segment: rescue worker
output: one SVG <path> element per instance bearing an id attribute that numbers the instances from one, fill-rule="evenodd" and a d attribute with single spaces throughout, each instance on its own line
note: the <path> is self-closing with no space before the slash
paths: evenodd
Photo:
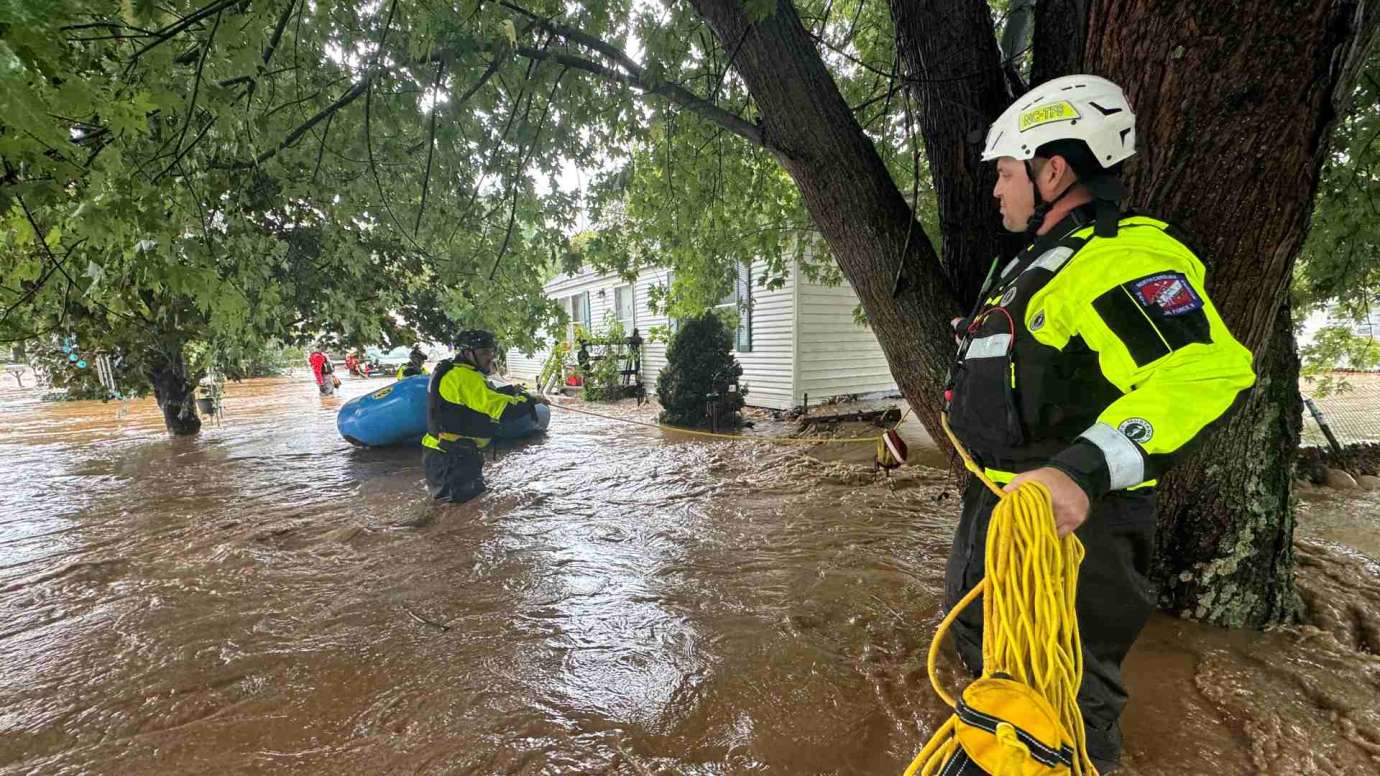
<path id="1" fill-rule="evenodd" d="M 324 396 L 334 394 L 334 384 L 333 367 L 329 358 L 322 349 L 322 344 L 318 342 L 309 356 L 308 361 L 319 390 L 320 394 Z"/>
<path id="2" fill-rule="evenodd" d="M 483 457 L 480 451 L 489 445 L 500 422 L 527 413 L 535 417 L 537 404 L 548 404 L 546 398 L 517 391 L 506 393 L 495 390 L 486 380 L 496 354 L 496 340 L 489 331 L 471 330 L 460 333 L 455 344 L 456 355 L 439 363 L 429 382 L 427 410 L 427 434 L 423 437 L 425 473 L 429 491 L 434 499 L 450 502 L 465 502 L 486 490 L 482 472 Z"/>
<path id="3" fill-rule="evenodd" d="M 409 362 L 398 369 L 395 376 L 396 379 L 400 380 L 406 377 L 418 375 L 426 375 L 427 371 L 424 366 L 426 355 L 421 351 L 419 347 L 414 346 L 410 353 Z"/>
<path id="4" fill-rule="evenodd" d="M 1028 233 L 1030 245 L 998 271 L 995 261 L 970 317 L 954 321 L 959 347 L 945 393 L 951 428 L 988 475 L 1009 491 L 1026 481 L 1039 481 L 1050 489 L 1058 534 L 1075 533 L 1085 546 L 1076 605 L 1084 656 L 1084 677 L 1078 700 L 1085 722 L 1088 752 L 1102 774 L 1116 766 L 1123 746 L 1118 721 L 1127 698 L 1120 665 L 1155 605 L 1148 574 L 1155 529 L 1155 483 L 1177 455 L 1254 382 L 1251 353 L 1234 339 L 1205 293 L 1203 263 L 1180 234 L 1166 222 L 1120 211 L 1120 164 L 1135 153 L 1135 118 L 1122 90 L 1110 81 L 1087 74 L 1047 81 L 1018 99 L 989 128 L 982 160 L 996 162 L 998 178 L 994 191 L 1006 230 Z M 968 483 L 946 573 L 946 601 L 949 608 L 982 579 L 988 523 L 997 499 L 974 477 Z M 960 655 L 973 674 L 981 673 L 982 610 L 970 605 L 952 629 Z"/>

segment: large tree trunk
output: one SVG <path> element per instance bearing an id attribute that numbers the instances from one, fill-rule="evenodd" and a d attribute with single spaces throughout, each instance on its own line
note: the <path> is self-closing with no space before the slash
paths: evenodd
<path id="1" fill-rule="evenodd" d="M 154 388 L 155 399 L 163 414 L 166 428 L 172 435 L 187 436 L 199 433 L 201 422 L 195 406 L 196 381 L 190 377 L 184 360 L 180 353 L 174 359 L 164 356 L 156 360 L 156 366 L 150 367 L 148 376 Z"/>
<path id="2" fill-rule="evenodd" d="M 1373 40 L 1376 14 L 1360 0 L 1310 0 L 1236 4 L 1229 14 L 1217 5 L 1193 1 L 1097 0 L 1089 11 L 1084 67 L 1124 85 L 1137 114 L 1139 157 L 1127 167 L 1132 206 L 1182 225 L 1194 237 L 1209 268 L 1209 291 L 1235 335 L 1256 353 L 1259 381 L 1237 415 L 1211 430 L 1204 445 L 1176 467 L 1161 492 L 1158 576 L 1164 608 L 1222 625 L 1260 627 L 1293 615 L 1290 486 L 1298 429 L 1297 365 L 1288 318 L 1276 320 L 1286 301 L 1294 260 L 1304 240 L 1339 95 L 1349 96 L 1355 72 L 1349 63 Z"/>
<path id="3" fill-rule="evenodd" d="M 901 390 L 929 429 L 938 429 L 941 381 L 954 355 L 948 321 L 959 309 L 932 245 L 871 143 L 851 113 L 791 3 L 781 1 L 769 16 L 752 24 L 739 0 L 695 0 L 696 9 L 706 18 L 722 45 L 738 50 L 734 63 L 760 111 L 767 143 L 800 190 L 806 206 L 850 284 L 857 293 Z M 903 264 L 911 288 L 894 296 L 894 280 Z"/>
<path id="4" fill-rule="evenodd" d="M 918 119 L 938 203 L 943 265 L 964 309 L 970 308 L 995 255 L 1012 256 L 1023 247 L 1023 238 L 1005 231 L 992 192 L 995 181 L 995 165 L 979 161 L 986 130 L 1012 99 L 1007 87 L 989 5 L 985 0 L 890 0 L 891 12 L 895 23 L 898 52 L 902 60 L 909 90 L 921 108 Z"/>

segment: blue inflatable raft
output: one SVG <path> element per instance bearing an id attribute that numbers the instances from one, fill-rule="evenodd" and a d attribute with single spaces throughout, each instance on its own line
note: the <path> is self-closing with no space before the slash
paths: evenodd
<path id="1" fill-rule="evenodd" d="M 405 378 L 371 393 L 351 399 L 342 406 L 337 416 L 337 428 L 342 437 L 354 445 L 368 447 L 379 447 L 404 444 L 417 444 L 426 431 L 426 407 L 429 376 L 419 375 Z M 496 437 L 510 439 L 522 437 L 546 429 L 550 419 L 550 409 L 545 406 L 537 406 L 535 420 L 526 415 L 501 425 Z"/>

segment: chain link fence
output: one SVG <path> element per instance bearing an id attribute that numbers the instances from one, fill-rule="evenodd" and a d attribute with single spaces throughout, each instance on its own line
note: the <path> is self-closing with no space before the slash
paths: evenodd
<path id="1" fill-rule="evenodd" d="M 1329 443 L 1326 435 L 1329 430 L 1338 444 L 1343 447 L 1361 443 L 1380 442 L 1380 373 L 1333 373 L 1325 380 L 1300 379 L 1300 389 L 1305 400 L 1302 439 L 1303 446 L 1327 447 Z"/>

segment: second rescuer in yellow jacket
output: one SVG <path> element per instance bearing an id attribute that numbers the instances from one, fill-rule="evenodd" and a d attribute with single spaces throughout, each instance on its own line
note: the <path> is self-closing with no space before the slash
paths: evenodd
<path id="1" fill-rule="evenodd" d="M 1085 721 L 1087 750 L 1102 773 L 1115 766 L 1122 748 L 1118 720 L 1127 698 L 1120 671 L 1123 659 L 1155 605 L 1147 576 L 1154 539 L 1155 486 L 1160 475 L 1205 426 L 1221 416 L 1254 380 L 1250 353 L 1233 338 L 1205 292 L 1204 265 L 1185 239 L 1166 222 L 1121 211 L 1120 167 L 1135 151 L 1134 115 L 1121 89 L 1103 78 L 1081 75 L 1052 80 L 1026 93 L 991 126 L 982 158 L 997 163 L 996 195 L 1007 230 L 1028 233 L 1029 246 L 1007 264 L 995 264 L 970 316 L 954 322 L 959 345 L 945 397 L 952 429 L 991 478 L 1010 487 L 1035 479 L 1050 488 L 1058 533 L 1076 532 L 1086 548 L 1076 601 L 1084 658 L 1084 676 L 1078 699 Z M 946 599 L 950 607 L 981 580 L 988 523 L 997 499 L 975 479 L 967 491 L 946 574 Z M 982 611 L 970 606 L 954 624 L 955 642 L 970 671 L 981 672 Z"/>
<path id="2" fill-rule="evenodd" d="M 427 412 L 427 434 L 423 437 L 425 473 L 430 493 L 438 501 L 465 502 L 486 490 L 482 470 L 483 460 L 480 450 L 489 445 L 501 422 L 522 414 L 535 414 L 536 405 L 548 403 L 544 398 L 531 396 L 516 390 L 510 393 L 494 389 L 486 380 L 496 354 L 496 341 L 490 332 L 478 330 L 462 332 L 457 340 L 455 357 L 439 362 L 429 382 Z"/>
<path id="3" fill-rule="evenodd" d="M 396 372 L 395 379 L 400 380 L 412 376 L 429 374 L 424 366 L 426 359 L 426 355 L 421 351 L 419 347 L 414 346 L 409 356 L 409 362 L 401 366 Z"/>

